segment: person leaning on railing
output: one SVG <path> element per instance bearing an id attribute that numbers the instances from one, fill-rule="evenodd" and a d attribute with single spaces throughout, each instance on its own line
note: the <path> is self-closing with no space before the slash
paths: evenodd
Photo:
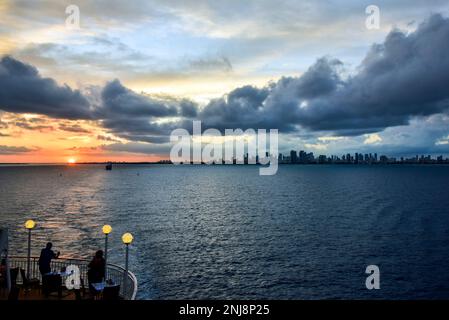
<path id="1" fill-rule="evenodd" d="M 53 250 L 51 250 L 52 246 L 52 242 L 48 242 L 46 246 L 46 248 L 42 249 L 41 252 L 39 260 L 39 269 L 41 274 L 43 275 L 47 274 L 51 272 L 51 266 L 50 268 L 51 260 L 53 259 L 57 259 L 60 254 L 59 250 L 56 254 Z"/>

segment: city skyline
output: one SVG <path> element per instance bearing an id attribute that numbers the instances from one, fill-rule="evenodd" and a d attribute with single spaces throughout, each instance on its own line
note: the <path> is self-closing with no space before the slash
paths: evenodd
<path id="1" fill-rule="evenodd" d="M 205 128 L 230 129 L 279 129 L 279 152 L 286 153 L 293 148 L 312 150 L 315 154 L 384 153 L 397 158 L 424 154 L 449 156 L 449 93 L 447 86 L 449 79 L 449 3 L 442 1 L 413 1 L 407 7 L 379 0 L 380 27 L 372 29 L 366 27 L 366 6 L 355 2 L 347 3 L 343 13 L 338 4 L 288 1 L 275 5 L 268 1 L 242 3 L 234 0 L 224 6 L 211 1 L 200 1 L 194 13 L 186 2 L 136 1 L 132 3 L 78 1 L 80 28 L 70 28 L 66 23 L 68 3 L 37 3 L 26 0 L 22 2 L 5 1 L 0 6 L 3 23 L 0 29 L 0 163 L 46 163 L 123 161 L 127 162 L 156 161 L 167 158 L 172 145 L 169 141 L 170 131 L 179 128 L 190 130 L 192 121 L 201 120 Z"/>
<path id="2" fill-rule="evenodd" d="M 328 155 L 320 154 L 316 156 L 311 152 L 307 152 L 301 149 L 298 153 L 294 150 L 290 150 L 290 155 L 279 154 L 278 158 L 280 164 L 292 163 L 303 164 L 389 164 L 393 163 L 416 164 L 449 164 L 449 158 L 444 158 L 442 154 L 435 157 L 428 155 L 417 155 L 408 158 L 404 157 L 397 158 L 382 154 L 378 155 L 377 153 L 365 153 L 365 154 L 356 152 L 353 155 L 349 153 L 338 156 L 339 155 Z"/>

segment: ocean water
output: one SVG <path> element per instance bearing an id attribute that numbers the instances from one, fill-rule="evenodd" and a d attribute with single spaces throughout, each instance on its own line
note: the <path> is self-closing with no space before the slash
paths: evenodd
<path id="1" fill-rule="evenodd" d="M 124 249 L 120 239 L 122 233 L 128 231 L 134 234 L 134 241 L 130 248 L 130 268 L 136 275 L 139 282 L 138 298 L 143 299 L 432 299 L 449 298 L 449 166 L 415 166 L 411 165 L 369 166 L 334 165 L 306 166 L 281 166 L 276 176 L 259 176 L 257 166 L 220 166 L 120 165 L 109 172 L 97 165 L 76 165 L 72 166 L 0 166 L 0 226 L 10 227 L 11 253 L 26 254 L 26 234 L 22 223 L 32 217 L 39 225 L 33 232 L 33 254 L 37 255 L 41 247 L 50 239 L 63 256 L 91 257 L 95 250 L 103 247 L 102 225 L 106 223 L 113 225 L 109 254 L 111 262 L 124 265 Z M 367 290 L 365 286 L 365 268 L 372 263 L 380 268 L 380 290 Z"/>

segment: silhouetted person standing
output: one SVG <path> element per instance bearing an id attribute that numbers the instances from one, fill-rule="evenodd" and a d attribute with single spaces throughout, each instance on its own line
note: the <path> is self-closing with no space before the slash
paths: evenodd
<path id="1" fill-rule="evenodd" d="M 98 250 L 95 255 L 91 262 L 89 263 L 88 278 L 89 284 L 102 282 L 105 275 L 105 260 L 103 256 L 103 252 L 102 250 Z"/>
<path id="2" fill-rule="evenodd" d="M 51 272 L 51 266 L 50 268 L 51 261 L 52 259 L 56 259 L 59 257 L 60 253 L 59 251 L 55 254 L 53 250 L 51 250 L 52 246 L 52 242 L 48 242 L 46 246 L 46 248 L 42 249 L 41 252 L 39 260 L 39 269 L 42 275 L 43 275 L 47 274 Z"/>

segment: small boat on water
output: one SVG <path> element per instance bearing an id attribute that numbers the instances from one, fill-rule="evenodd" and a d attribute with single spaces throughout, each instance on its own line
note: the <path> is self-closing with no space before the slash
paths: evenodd
<path id="1" fill-rule="evenodd" d="M 112 170 L 112 163 L 108 163 L 105 167 L 105 169 L 109 171 Z"/>

